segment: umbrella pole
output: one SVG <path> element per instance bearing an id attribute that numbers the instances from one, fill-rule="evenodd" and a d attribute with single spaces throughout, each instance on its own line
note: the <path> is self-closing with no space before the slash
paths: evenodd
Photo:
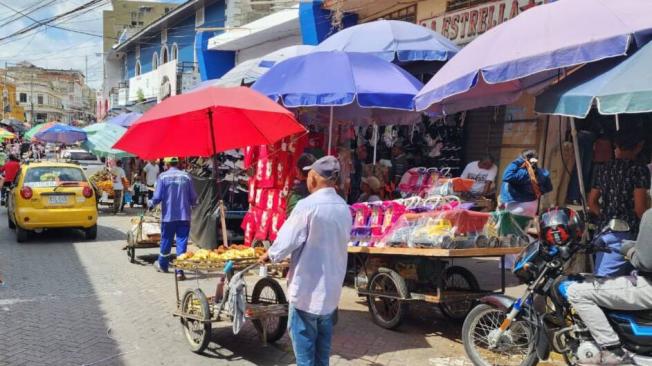
<path id="1" fill-rule="evenodd" d="M 617 114 L 615 114 L 615 120 L 616 126 L 616 130 L 619 131 L 620 129 L 619 115 Z"/>
<path id="2" fill-rule="evenodd" d="M 379 137 L 378 134 L 378 127 L 376 123 L 374 121 L 373 127 L 372 138 L 374 142 L 373 159 L 373 165 L 375 166 L 377 158 L 377 146 Z"/>
<path id="3" fill-rule="evenodd" d="M 575 119 L 571 117 L 571 133 L 573 141 L 573 145 L 575 158 L 575 165 L 578 177 L 578 183 L 580 191 L 582 198 L 582 205 L 585 216 L 588 215 L 586 194 L 585 190 L 584 183 L 582 168 L 581 159 L 579 151 L 579 145 L 577 137 L 577 131 L 575 121 Z"/>
<path id="4" fill-rule="evenodd" d="M 220 211 L 220 220 L 222 235 L 222 239 L 224 247 L 228 247 L 228 238 L 225 218 L 226 210 L 222 198 L 221 185 L 218 179 L 218 172 L 217 151 L 215 139 L 213 116 L 213 111 L 208 108 L 207 115 L 208 113 L 210 131 L 211 135 L 212 153 L 212 177 L 215 181 L 217 185 L 218 189 L 218 196 L 219 198 L 218 207 Z"/>
<path id="5" fill-rule="evenodd" d="M 330 113 L 329 130 L 328 149 L 326 155 L 329 155 L 331 150 L 332 144 L 333 125 L 334 115 L 334 109 L 332 105 L 330 108 Z"/>

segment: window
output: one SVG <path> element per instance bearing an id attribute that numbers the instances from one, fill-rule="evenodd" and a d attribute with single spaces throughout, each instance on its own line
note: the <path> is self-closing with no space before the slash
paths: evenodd
<path id="1" fill-rule="evenodd" d="M 204 24 L 205 20 L 205 10 L 203 6 L 202 6 L 197 9 L 196 10 L 195 23 L 196 27 L 198 27 Z"/>
<path id="2" fill-rule="evenodd" d="M 44 103 L 44 96 L 40 94 L 38 94 L 37 97 L 37 104 L 39 105 L 43 105 Z"/>
<path id="3" fill-rule="evenodd" d="M 136 26 L 137 24 L 137 22 L 136 21 L 132 21 L 131 24 L 132 26 Z"/>
<path id="4" fill-rule="evenodd" d="M 172 46 L 171 53 L 171 60 L 178 60 L 178 46 L 175 42 Z"/>
<path id="5" fill-rule="evenodd" d="M 165 10 L 166 15 L 170 10 L 170 8 L 166 7 Z"/>
<path id="6" fill-rule="evenodd" d="M 166 63 L 169 61 L 168 50 L 167 46 L 163 46 L 161 50 L 161 64 L 165 64 Z"/>
<path id="7" fill-rule="evenodd" d="M 135 75 L 137 76 L 141 75 L 141 65 L 139 59 L 137 62 L 136 60 L 135 71 Z"/>
<path id="8" fill-rule="evenodd" d="M 27 103 L 27 94 L 25 93 L 19 93 L 19 102 L 22 103 Z"/>
<path id="9" fill-rule="evenodd" d="M 156 70 L 158 67 L 159 62 L 158 55 L 155 51 L 152 57 L 152 70 Z"/>
<path id="10" fill-rule="evenodd" d="M 138 45 L 137 47 L 136 45 L 135 54 L 137 59 L 140 58 L 140 45 Z"/>
<path id="11" fill-rule="evenodd" d="M 62 182 L 85 182 L 84 176 L 80 168 L 61 167 L 51 166 L 47 166 L 45 167 L 33 167 L 27 170 L 24 181 L 25 185 L 32 187 L 41 187 L 56 186 L 57 183 Z"/>
<path id="12" fill-rule="evenodd" d="M 161 32 L 161 43 L 166 45 L 168 36 L 167 32 L 167 29 L 163 29 Z"/>

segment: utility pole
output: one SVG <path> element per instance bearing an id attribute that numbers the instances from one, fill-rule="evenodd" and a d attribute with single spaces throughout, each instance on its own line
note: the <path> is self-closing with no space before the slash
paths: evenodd
<path id="1" fill-rule="evenodd" d="M 31 118 L 32 126 L 33 126 L 35 121 L 34 110 L 34 105 L 33 90 L 34 74 L 33 71 L 31 75 L 30 90 Z"/>
<path id="2" fill-rule="evenodd" d="M 5 104 L 5 94 L 7 94 L 7 103 L 9 103 L 8 89 L 7 84 L 7 71 L 8 64 L 6 60 L 5 64 L 4 75 L 4 79 L 2 95 L 3 102 L 2 111 L 2 119 L 4 120 L 6 116 L 5 115 L 5 110 L 8 108 Z"/>

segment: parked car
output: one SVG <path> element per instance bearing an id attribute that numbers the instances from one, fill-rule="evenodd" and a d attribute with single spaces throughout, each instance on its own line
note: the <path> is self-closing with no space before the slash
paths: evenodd
<path id="1" fill-rule="evenodd" d="M 87 177 L 78 165 L 67 163 L 47 162 L 24 163 L 11 189 L 8 200 L 8 225 L 10 229 L 15 229 L 17 241 L 22 242 L 26 241 L 32 231 L 39 231 L 56 228 L 71 228 L 83 230 L 87 239 L 92 240 L 96 239 L 97 233 L 97 220 L 98 214 L 95 193 Z"/>
<path id="2" fill-rule="evenodd" d="M 91 153 L 84 150 L 78 149 L 69 149 L 63 151 L 61 156 L 63 160 L 74 163 L 78 164 L 83 169 L 87 176 L 91 176 L 97 172 L 104 169 L 105 165 L 98 157 Z"/>

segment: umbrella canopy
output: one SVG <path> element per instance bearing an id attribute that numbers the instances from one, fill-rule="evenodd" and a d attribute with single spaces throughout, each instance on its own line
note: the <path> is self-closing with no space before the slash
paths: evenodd
<path id="1" fill-rule="evenodd" d="M 98 156 L 105 157 L 113 157 L 119 159 L 134 156 L 121 150 L 113 149 L 112 147 L 124 134 L 128 129 L 115 124 L 103 123 L 97 123 L 86 127 L 83 129 L 87 134 L 87 140 L 83 142 L 82 147 Z"/>
<path id="2" fill-rule="evenodd" d="M 359 106 L 365 108 L 385 108 L 405 110 L 409 111 L 414 110 L 413 98 L 422 85 L 418 80 L 401 68 L 376 56 L 360 53 L 348 53 L 337 51 L 330 52 L 315 52 L 291 58 L 277 64 L 251 87 L 276 101 L 280 101 L 287 107 L 328 107 L 349 105 L 356 101 Z"/>
<path id="3" fill-rule="evenodd" d="M 560 0 L 532 8 L 479 36 L 442 67 L 415 98 L 417 110 L 429 109 L 441 113 L 453 113 L 461 110 L 512 103 L 519 97 L 522 91 L 545 84 L 555 77 L 559 69 L 613 57 L 625 55 L 633 40 L 640 47 L 652 37 L 652 0 Z M 567 27 L 573 24 L 572 31 Z"/>
<path id="4" fill-rule="evenodd" d="M 70 144 L 85 140 L 86 138 L 86 132 L 79 128 L 60 123 L 53 123 L 53 124 L 38 131 L 33 137 L 36 139 L 44 142 Z"/>
<path id="5" fill-rule="evenodd" d="M 34 126 L 27 131 L 24 135 L 25 138 L 29 140 L 33 139 L 36 134 L 37 133 L 42 130 L 42 129 L 47 128 L 53 125 L 58 122 L 47 122 L 49 123 L 44 123 Z"/>
<path id="6" fill-rule="evenodd" d="M 137 112 L 129 112 L 127 113 L 123 113 L 116 116 L 112 117 L 104 122 L 114 124 L 116 125 L 127 128 L 133 124 L 137 120 L 143 115 Z"/>
<path id="7" fill-rule="evenodd" d="M 152 159 L 170 156 L 189 157 L 194 156 L 207 157 L 223 151 L 247 146 L 272 144 L 284 137 L 299 133 L 305 132 L 305 128 L 298 123 L 291 112 L 251 89 L 246 87 L 226 88 L 209 87 L 192 93 L 178 95 L 168 98 L 145 113 L 116 143 L 113 148 L 126 151 L 145 159 Z"/>
<path id="8" fill-rule="evenodd" d="M 586 118 L 595 100 L 599 113 L 604 114 L 640 113 L 652 111 L 652 74 L 649 69 L 652 62 L 652 43 L 649 43 L 632 55 L 625 59 L 612 59 L 584 66 L 579 70 L 564 79 L 537 97 L 535 110 L 540 113 Z"/>
<path id="9" fill-rule="evenodd" d="M 15 138 L 16 136 L 15 134 L 11 132 L 6 130 L 7 129 L 0 128 L 0 140 L 10 140 Z"/>
<path id="10" fill-rule="evenodd" d="M 28 130 L 24 123 L 18 120 L 14 119 L 3 119 L 0 123 L 1 124 L 10 127 L 15 131 L 19 133 L 22 133 Z"/>
<path id="11" fill-rule="evenodd" d="M 379 20 L 365 23 L 347 28 L 332 35 L 317 46 L 314 52 L 329 51 L 339 51 L 369 53 L 380 57 L 389 62 L 396 60 L 400 62 L 427 61 L 446 61 L 458 52 L 459 48 L 448 39 L 440 34 L 420 25 L 403 21 L 391 20 Z"/>
<path id="12" fill-rule="evenodd" d="M 259 58 L 250 59 L 239 64 L 218 79 L 203 82 L 194 89 L 197 90 L 209 86 L 216 86 L 231 87 L 244 85 L 253 83 L 268 71 L 277 63 L 286 59 L 308 53 L 315 47 L 310 45 L 296 45 L 283 48 Z"/>

